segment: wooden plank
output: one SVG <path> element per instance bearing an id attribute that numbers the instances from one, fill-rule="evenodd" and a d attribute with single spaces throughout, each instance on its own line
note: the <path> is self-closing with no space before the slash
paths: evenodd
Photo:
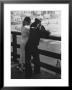
<path id="1" fill-rule="evenodd" d="M 51 65 L 41 62 L 40 61 L 40 66 L 46 69 L 50 70 L 59 74 L 61 74 L 61 69 Z M 34 61 L 32 60 L 33 65 L 34 63 Z"/>
<path id="2" fill-rule="evenodd" d="M 20 48 L 20 44 L 16 44 L 16 48 Z M 15 43 L 11 42 L 11 46 L 14 46 L 14 44 Z"/>
<path id="3" fill-rule="evenodd" d="M 61 41 L 61 37 L 53 36 L 49 36 L 47 31 L 45 32 L 41 32 L 41 38 L 43 38 L 48 39 Z M 11 34 L 21 35 L 21 32 L 11 31 Z"/>
<path id="4" fill-rule="evenodd" d="M 62 60 L 61 59 L 61 54 L 59 54 L 52 52 L 44 50 L 39 49 L 39 53 L 43 55 L 48 56 L 54 58 Z"/>
<path id="5" fill-rule="evenodd" d="M 20 56 L 21 55 L 17 54 L 15 56 L 17 61 L 17 58 L 20 58 Z M 11 56 L 13 56 L 13 52 L 11 52 Z"/>
<path id="6" fill-rule="evenodd" d="M 61 37 L 53 36 L 49 36 L 48 39 L 56 40 L 61 41 Z"/>
<path id="7" fill-rule="evenodd" d="M 42 67 L 55 72 L 61 74 L 61 69 L 48 64 L 41 62 L 40 63 L 41 67 Z"/>
<path id="8" fill-rule="evenodd" d="M 61 37 L 55 36 L 50 35 L 48 31 L 40 31 L 40 34 L 41 38 L 54 40 L 61 41 Z"/>
<path id="9" fill-rule="evenodd" d="M 13 60 L 16 61 L 17 59 L 16 55 L 17 53 L 17 47 L 16 49 L 17 39 L 16 34 L 14 34 L 12 35 L 13 39 Z"/>
<path id="10" fill-rule="evenodd" d="M 11 34 L 20 35 L 21 35 L 21 32 L 11 31 Z"/>

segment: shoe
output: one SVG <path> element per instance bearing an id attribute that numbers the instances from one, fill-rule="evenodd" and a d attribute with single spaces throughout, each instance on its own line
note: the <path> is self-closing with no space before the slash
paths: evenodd
<path id="1" fill-rule="evenodd" d="M 27 69 L 26 67 L 25 72 L 25 76 L 26 78 L 30 78 L 32 75 L 32 69 L 30 68 Z"/>
<path id="2" fill-rule="evenodd" d="M 32 72 L 28 71 L 30 72 L 26 72 L 25 70 L 25 77 L 27 78 L 31 78 L 32 76 Z"/>
<path id="3" fill-rule="evenodd" d="M 39 74 L 40 73 L 40 69 L 39 71 L 34 71 L 34 74 Z"/>
<path id="4" fill-rule="evenodd" d="M 24 72 L 24 68 L 22 67 L 20 66 L 22 65 L 19 65 L 16 67 L 19 71 Z"/>
<path id="5" fill-rule="evenodd" d="M 34 67 L 34 73 L 36 74 L 40 73 L 40 67 L 36 68 L 38 67 Z"/>

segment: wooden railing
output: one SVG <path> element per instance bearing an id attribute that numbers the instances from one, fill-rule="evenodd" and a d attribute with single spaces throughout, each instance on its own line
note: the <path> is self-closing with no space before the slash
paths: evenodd
<path id="1" fill-rule="evenodd" d="M 13 56 L 13 61 L 17 61 L 18 58 L 20 58 L 20 55 L 17 54 L 17 48 L 20 48 L 20 46 L 21 45 L 17 44 L 17 35 L 21 35 L 21 32 L 12 31 L 11 33 L 12 35 L 12 41 L 11 45 L 13 48 L 13 53 L 12 51 L 11 56 Z M 52 52 L 39 49 L 39 53 L 43 55 L 48 56 L 54 58 L 56 58 L 57 61 L 57 59 L 61 60 L 61 54 L 56 53 Z M 55 72 L 61 74 L 61 68 L 58 68 L 54 66 L 50 65 L 46 63 L 40 62 L 40 66 L 47 69 Z M 41 38 L 45 38 L 48 39 L 61 41 L 61 37 L 49 36 L 48 35 L 46 31 L 45 33 L 41 34 Z M 33 64 L 33 61 L 32 62 Z"/>

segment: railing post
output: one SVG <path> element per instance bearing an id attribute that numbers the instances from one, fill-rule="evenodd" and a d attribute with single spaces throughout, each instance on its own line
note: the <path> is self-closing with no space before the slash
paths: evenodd
<path id="1" fill-rule="evenodd" d="M 18 62 L 17 59 L 17 40 L 16 33 L 14 33 L 12 34 L 13 38 L 12 36 L 13 40 L 13 60 L 14 62 Z"/>
<path id="2" fill-rule="evenodd" d="M 56 67 L 60 69 L 61 72 L 61 63 L 59 62 L 61 62 L 58 58 L 57 60 Z M 61 74 L 60 73 L 56 73 L 57 78 L 61 78 Z"/>

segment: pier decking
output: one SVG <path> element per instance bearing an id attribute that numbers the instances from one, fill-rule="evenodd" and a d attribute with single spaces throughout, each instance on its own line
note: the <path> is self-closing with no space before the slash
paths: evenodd
<path id="1" fill-rule="evenodd" d="M 32 73 L 32 76 L 28 78 L 26 77 L 25 76 L 25 71 L 21 72 L 17 67 L 16 69 L 17 64 L 16 64 L 12 66 L 11 71 L 11 79 L 60 79 L 59 75 L 55 75 L 57 74 L 53 72 L 53 73 L 46 70 L 41 69 L 41 72 L 38 74 L 36 74 Z"/>

